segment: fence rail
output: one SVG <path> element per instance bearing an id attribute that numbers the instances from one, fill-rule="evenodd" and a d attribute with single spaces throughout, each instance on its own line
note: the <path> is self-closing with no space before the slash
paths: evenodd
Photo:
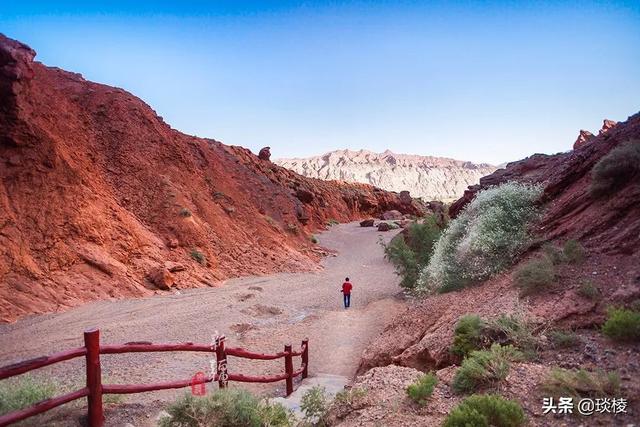
<path id="1" fill-rule="evenodd" d="M 84 347 L 69 350 L 47 356 L 27 360 L 0 368 L 0 380 L 5 379 L 57 363 L 85 356 L 86 364 L 86 387 L 63 395 L 41 401 L 32 406 L 0 416 L 0 427 L 6 426 L 52 409 L 77 399 L 87 398 L 89 427 L 102 427 L 104 423 L 102 400 L 102 394 L 129 394 L 194 386 L 217 381 L 220 388 L 225 388 L 228 381 L 259 383 L 286 382 L 286 393 L 288 397 L 293 391 L 293 379 L 298 376 L 308 377 L 308 339 L 303 340 L 299 351 L 293 351 L 290 344 L 284 345 L 284 351 L 274 354 L 254 353 L 241 348 L 225 347 L 225 339 L 223 335 L 216 337 L 213 344 L 196 344 L 191 342 L 175 344 L 154 344 L 150 342 L 131 342 L 120 345 L 100 345 L 99 329 L 90 329 L 84 332 Z M 172 352 L 175 351 L 186 351 L 216 353 L 216 365 L 215 372 L 208 376 L 195 376 L 191 379 L 147 384 L 102 384 L 100 354 L 111 354 L 161 352 Z M 227 372 L 227 356 L 258 360 L 286 359 L 284 373 L 270 376 L 252 376 Z M 301 367 L 297 370 L 293 370 L 293 357 L 301 356 Z"/>

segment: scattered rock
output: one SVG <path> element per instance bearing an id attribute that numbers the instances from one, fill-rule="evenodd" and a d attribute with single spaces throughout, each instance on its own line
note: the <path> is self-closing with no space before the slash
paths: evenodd
<path id="1" fill-rule="evenodd" d="M 186 266 L 182 264 L 176 262 L 170 261 L 166 261 L 164 264 L 165 267 L 169 272 L 174 273 L 184 271 L 186 270 Z"/>
<path id="2" fill-rule="evenodd" d="M 397 210 L 391 210 L 384 212 L 381 217 L 381 219 L 386 220 L 398 220 L 402 219 L 402 213 Z"/>
<path id="3" fill-rule="evenodd" d="M 391 230 L 391 225 L 385 222 L 382 222 L 378 224 L 377 229 L 378 231 L 385 232 Z"/>
<path id="4" fill-rule="evenodd" d="M 259 151 L 258 158 L 265 161 L 270 161 L 270 157 L 271 155 L 270 151 L 270 147 L 264 147 Z"/>
<path id="5" fill-rule="evenodd" d="M 169 290 L 175 284 L 175 280 L 172 274 L 167 268 L 163 267 L 157 267 L 150 271 L 148 276 L 150 281 L 159 289 L 165 290 Z"/>
<path id="6" fill-rule="evenodd" d="M 362 221 L 361 220 L 360 225 L 362 227 L 373 227 L 375 222 L 375 220 L 373 219 L 366 219 Z"/>

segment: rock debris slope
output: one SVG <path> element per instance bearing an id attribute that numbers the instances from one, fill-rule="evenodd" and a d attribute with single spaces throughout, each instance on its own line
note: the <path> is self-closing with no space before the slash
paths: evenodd
<path id="1" fill-rule="evenodd" d="M 322 252 L 310 243 L 310 233 L 332 220 L 345 221 L 379 214 L 391 208 L 415 215 L 422 209 L 416 203 L 368 185 L 329 182 L 306 178 L 254 155 L 244 148 L 224 145 L 218 141 L 186 135 L 171 128 L 146 103 L 121 89 L 86 81 L 81 75 L 34 62 L 35 52 L 27 46 L 0 34 L 0 321 L 12 321 L 23 315 L 61 310 L 89 300 L 145 296 L 163 289 L 211 286 L 228 277 L 286 271 L 315 269 Z"/>
<path id="2" fill-rule="evenodd" d="M 326 180 L 339 180 L 366 183 L 391 191 L 401 192 L 408 189 L 414 197 L 420 197 L 426 200 L 439 200 L 448 201 L 457 199 L 469 185 L 477 184 L 480 178 L 495 171 L 496 167 L 486 164 L 477 164 L 445 158 L 413 155 L 395 154 L 388 150 L 382 153 L 376 153 L 364 150 L 355 151 L 347 150 L 338 150 L 319 156 L 302 159 L 280 159 L 275 162 L 304 176 Z"/>

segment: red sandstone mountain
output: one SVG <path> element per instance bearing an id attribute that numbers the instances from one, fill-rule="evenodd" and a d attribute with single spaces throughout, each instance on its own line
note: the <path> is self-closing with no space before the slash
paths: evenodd
<path id="1" fill-rule="evenodd" d="M 366 185 L 353 185 L 309 179 L 259 158 L 244 148 L 225 145 L 217 141 L 185 135 L 171 128 L 148 105 L 124 90 L 87 81 L 78 75 L 32 61 L 36 53 L 25 45 L 0 35 L 0 321 L 11 321 L 26 314 L 60 310 L 89 300 L 142 296 L 157 292 L 156 286 L 180 288 L 210 286 L 228 277 L 315 268 L 320 252 L 309 242 L 309 233 L 323 227 L 329 219 L 346 221 L 392 209 L 418 214 L 419 205 L 402 203 L 397 195 Z"/>

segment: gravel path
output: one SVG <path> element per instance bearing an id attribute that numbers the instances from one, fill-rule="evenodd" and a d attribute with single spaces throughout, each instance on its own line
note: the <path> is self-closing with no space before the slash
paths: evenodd
<path id="1" fill-rule="evenodd" d="M 237 346 L 260 352 L 280 351 L 288 341 L 296 347 L 305 336 L 310 339 L 310 374 L 318 373 L 351 376 L 355 373 L 363 349 L 405 305 L 393 269 L 384 259 L 379 239 L 388 242 L 395 232 L 381 233 L 372 228 L 362 228 L 356 223 L 338 225 L 318 236 L 321 245 L 336 251 L 338 255 L 325 258 L 322 271 L 232 279 L 219 288 L 183 290 L 180 295 L 164 295 L 141 299 L 94 302 L 63 313 L 28 317 L 14 324 L 0 325 L 0 365 L 55 352 L 82 345 L 82 330 L 93 326 L 100 327 L 102 343 L 122 343 L 130 341 L 173 342 L 209 342 L 215 330 L 226 333 L 228 346 Z M 181 352 L 114 355 L 103 355 L 103 372 L 107 382 L 130 383 L 190 378 L 196 371 L 208 371 L 210 354 Z M 40 370 L 65 388 L 83 382 L 84 360 L 78 359 Z M 229 372 L 252 374 L 278 373 L 283 369 L 283 361 L 251 361 L 232 357 L 229 361 Z M 148 402 L 175 398 L 176 390 L 127 396 L 127 402 Z M 349 276 L 354 284 L 351 309 L 343 310 L 340 286 L 345 276 Z M 276 386 L 241 385 L 270 394 L 282 394 L 283 383 Z"/>

